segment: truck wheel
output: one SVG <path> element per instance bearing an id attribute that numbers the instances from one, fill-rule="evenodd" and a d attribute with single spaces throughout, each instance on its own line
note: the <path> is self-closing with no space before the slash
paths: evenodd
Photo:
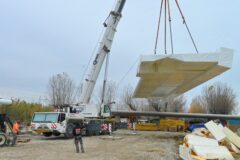
<path id="1" fill-rule="evenodd" d="M 7 136 L 6 138 L 5 134 L 0 133 L 0 147 L 4 146 L 5 145 L 7 141 Z"/>
<path id="2" fill-rule="evenodd" d="M 65 137 L 69 138 L 73 138 L 73 134 L 74 124 L 70 123 L 68 123 L 66 129 Z"/>
<path id="3" fill-rule="evenodd" d="M 92 130 L 86 130 L 86 135 L 89 136 L 93 136 L 93 134 Z"/>
<path id="4" fill-rule="evenodd" d="M 47 133 L 43 133 L 43 134 L 45 137 L 49 137 L 52 136 L 52 132 L 45 132 Z"/>
<path id="5" fill-rule="evenodd" d="M 60 136 L 62 134 L 60 133 L 53 133 L 54 136 Z"/>

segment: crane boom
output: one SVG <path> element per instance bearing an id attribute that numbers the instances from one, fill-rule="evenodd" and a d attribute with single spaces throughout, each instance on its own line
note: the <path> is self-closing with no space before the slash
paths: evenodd
<path id="1" fill-rule="evenodd" d="M 106 28 L 98 49 L 96 56 L 92 64 L 90 72 L 86 75 L 85 82 L 84 80 L 82 91 L 80 97 L 80 104 L 88 104 L 90 100 L 95 84 L 99 74 L 102 67 L 102 65 L 105 59 L 106 55 L 110 52 L 117 26 L 119 22 L 122 15 L 122 10 L 126 1 L 127 0 L 118 0 L 115 7 L 113 11 L 111 11 L 106 23 L 104 23 L 104 25 Z"/>

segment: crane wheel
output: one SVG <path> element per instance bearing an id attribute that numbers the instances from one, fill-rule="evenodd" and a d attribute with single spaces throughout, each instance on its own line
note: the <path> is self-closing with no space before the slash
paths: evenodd
<path id="1" fill-rule="evenodd" d="M 0 147 L 4 146 L 6 144 L 7 140 L 7 138 L 5 134 L 1 133 L 0 134 Z"/>
<path id="2" fill-rule="evenodd" d="M 62 134 L 60 133 L 53 133 L 54 136 L 60 136 Z"/>
<path id="3" fill-rule="evenodd" d="M 43 134 L 45 137 L 49 137 L 52 136 L 52 132 L 45 132 L 47 133 L 43 133 Z"/>

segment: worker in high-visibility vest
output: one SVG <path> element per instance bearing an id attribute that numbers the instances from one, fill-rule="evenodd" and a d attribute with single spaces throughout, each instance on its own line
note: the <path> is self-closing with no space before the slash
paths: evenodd
<path id="1" fill-rule="evenodd" d="M 78 122 L 73 129 L 74 141 L 76 149 L 76 152 L 79 153 L 79 144 L 81 148 L 81 152 L 83 153 L 85 152 L 84 150 L 82 136 L 82 129 L 85 127 L 83 123 L 79 124 Z"/>
<path id="2" fill-rule="evenodd" d="M 12 146 L 16 145 L 17 136 L 20 132 L 20 120 L 17 120 L 14 124 L 12 129 L 13 133 L 13 137 Z"/>

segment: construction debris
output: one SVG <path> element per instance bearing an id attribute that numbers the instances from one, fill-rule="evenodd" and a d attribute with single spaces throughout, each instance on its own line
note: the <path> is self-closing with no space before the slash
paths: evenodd
<path id="1" fill-rule="evenodd" d="M 234 159 L 230 152 L 228 150 L 225 146 L 195 146 L 194 145 L 193 150 L 196 154 L 197 155 L 203 158 L 210 159 L 225 159 L 229 160 Z"/>
<path id="2" fill-rule="evenodd" d="M 226 127 L 224 127 L 223 130 L 224 134 L 226 135 L 228 140 L 230 141 L 239 148 L 240 148 L 240 137 L 238 136 L 236 135 L 238 134 L 236 134 Z"/>
<path id="3" fill-rule="evenodd" d="M 19 138 L 18 140 L 17 138 L 17 143 L 25 143 L 30 142 L 31 139 L 29 138 Z"/>
<path id="4" fill-rule="evenodd" d="M 198 128 L 194 129 L 192 133 L 199 136 L 204 137 L 211 137 L 211 133 L 205 128 Z"/>
<path id="5" fill-rule="evenodd" d="M 205 124 L 206 128 L 210 131 L 217 141 L 221 141 L 225 139 L 226 137 L 226 136 L 218 125 L 212 121 L 210 121 Z"/>
<path id="6" fill-rule="evenodd" d="M 219 146 L 218 143 L 218 141 L 214 139 L 204 137 L 196 136 L 198 135 L 188 134 L 190 135 L 186 135 L 184 139 L 185 142 L 187 142 L 187 146 L 190 148 L 192 148 L 197 145 L 204 146 L 212 146 L 216 147 Z"/>
<path id="7" fill-rule="evenodd" d="M 205 124 L 205 128 L 198 128 L 196 129 L 191 133 L 185 136 L 184 140 L 182 145 L 179 146 L 179 153 L 181 158 L 185 160 L 206 160 L 210 159 L 227 160 L 234 160 L 237 154 L 240 153 L 240 137 L 239 137 L 229 129 L 212 121 L 210 121 Z"/>

